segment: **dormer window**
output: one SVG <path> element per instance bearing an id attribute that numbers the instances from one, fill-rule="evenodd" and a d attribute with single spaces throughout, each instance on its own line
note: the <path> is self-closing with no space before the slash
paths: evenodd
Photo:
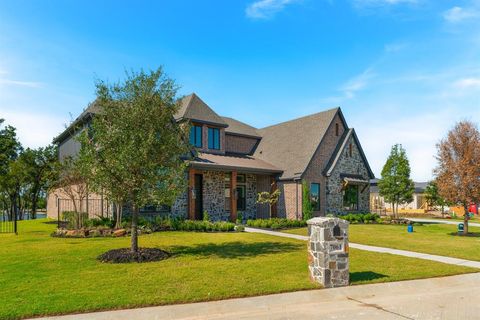
<path id="1" fill-rule="evenodd" d="M 220 130 L 217 128 L 208 128 L 208 147 L 209 149 L 218 150 L 220 149 Z"/>
<path id="2" fill-rule="evenodd" d="M 191 128 L 190 135 L 190 144 L 198 148 L 202 148 L 202 127 L 197 125 L 193 125 Z"/>

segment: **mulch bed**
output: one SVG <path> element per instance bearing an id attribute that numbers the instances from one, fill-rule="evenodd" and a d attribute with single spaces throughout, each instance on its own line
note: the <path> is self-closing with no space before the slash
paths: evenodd
<path id="1" fill-rule="evenodd" d="M 139 248 L 137 252 L 132 252 L 130 248 L 123 248 L 121 249 L 116 249 L 108 251 L 99 256 L 96 258 L 102 262 L 109 263 L 131 263 L 135 262 L 140 263 L 158 261 L 166 259 L 172 255 L 168 252 L 164 251 L 160 249 L 152 248 Z"/>

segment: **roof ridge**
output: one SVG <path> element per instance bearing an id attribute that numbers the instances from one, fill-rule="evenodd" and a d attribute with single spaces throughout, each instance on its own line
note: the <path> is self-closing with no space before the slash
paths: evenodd
<path id="1" fill-rule="evenodd" d="M 325 113 L 336 110 L 337 111 L 341 109 L 340 106 L 318 112 L 303 116 L 285 121 L 275 124 L 265 127 L 257 129 L 260 130 L 262 130 L 285 124 L 288 123 L 300 120 L 307 118 L 324 113 Z"/>

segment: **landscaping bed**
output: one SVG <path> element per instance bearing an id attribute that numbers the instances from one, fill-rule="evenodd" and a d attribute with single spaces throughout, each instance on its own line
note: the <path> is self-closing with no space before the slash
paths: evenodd
<path id="1" fill-rule="evenodd" d="M 143 218 L 139 219 L 138 230 L 138 234 L 148 234 L 160 231 L 184 231 L 207 232 L 225 232 L 242 231 L 245 229 L 241 226 L 237 226 L 233 223 L 222 221 L 213 222 L 206 220 L 201 221 L 193 220 L 174 219 L 161 217 L 156 217 L 149 219 Z M 131 234 L 131 226 L 129 221 L 123 221 L 121 229 L 113 229 L 114 221 L 107 219 L 96 218 L 92 219 L 85 219 L 80 223 L 73 223 L 67 220 L 67 228 L 57 228 L 51 235 L 54 237 L 75 238 L 110 237 L 122 237 Z"/>

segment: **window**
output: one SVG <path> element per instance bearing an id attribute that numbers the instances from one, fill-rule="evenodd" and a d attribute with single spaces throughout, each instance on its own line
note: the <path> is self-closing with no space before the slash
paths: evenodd
<path id="1" fill-rule="evenodd" d="M 343 201 L 343 205 L 345 210 L 358 210 L 358 194 L 359 192 L 358 185 L 349 185 L 345 188 L 344 192 Z"/>
<path id="2" fill-rule="evenodd" d="M 353 153 L 353 146 L 350 142 L 349 147 L 349 157 L 352 157 Z"/>
<path id="3" fill-rule="evenodd" d="M 217 128 L 208 128 L 208 148 L 211 149 L 219 150 L 220 148 L 220 130 Z"/>
<path id="4" fill-rule="evenodd" d="M 310 190 L 310 202 L 313 210 L 315 211 L 319 211 L 320 209 L 320 184 L 316 183 L 311 183 Z"/>
<path id="5" fill-rule="evenodd" d="M 191 127 L 190 136 L 190 144 L 198 148 L 201 148 L 202 146 L 202 127 L 200 126 L 195 125 Z"/>
<path id="6" fill-rule="evenodd" d="M 335 125 L 335 132 L 336 136 L 339 136 L 339 125 L 337 122 Z"/>

